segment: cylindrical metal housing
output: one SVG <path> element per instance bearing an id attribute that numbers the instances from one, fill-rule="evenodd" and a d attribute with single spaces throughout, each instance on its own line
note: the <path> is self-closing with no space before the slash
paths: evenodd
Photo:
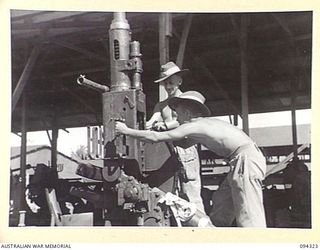
<path id="1" fill-rule="evenodd" d="M 110 52 L 110 57 L 111 79 L 111 91 L 127 90 L 130 89 L 130 82 L 129 75 L 128 71 L 124 70 L 126 61 L 129 61 L 130 48 L 131 34 L 130 27 L 126 19 L 125 14 L 126 13 L 118 12 L 114 14 L 114 18 L 110 26 L 109 34 Z"/>
<path id="2" fill-rule="evenodd" d="M 134 65 L 134 70 L 132 76 L 132 88 L 142 90 L 141 73 L 142 75 L 143 70 L 142 66 L 142 62 L 141 58 L 142 54 L 140 52 L 140 44 L 138 41 L 134 41 L 130 43 L 130 57 L 133 61 Z"/>

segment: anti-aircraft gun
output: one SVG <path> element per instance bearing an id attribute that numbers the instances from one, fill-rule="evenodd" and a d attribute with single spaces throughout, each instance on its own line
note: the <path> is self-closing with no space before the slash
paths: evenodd
<path id="1" fill-rule="evenodd" d="M 72 194 L 86 199 L 94 204 L 96 208 L 101 209 L 103 219 L 107 225 L 171 226 L 171 213 L 168 205 L 160 205 L 159 200 L 164 198 L 166 192 L 172 192 L 166 187 L 175 186 L 176 181 L 175 174 L 176 170 L 172 166 L 178 165 L 177 159 L 170 157 L 169 149 L 162 156 L 168 158 L 165 162 L 157 162 L 161 170 L 149 166 L 148 158 L 145 151 L 152 151 L 151 146 L 155 150 L 165 152 L 159 145 L 148 145 L 136 139 L 123 135 L 117 136 L 114 129 L 115 121 L 120 120 L 125 122 L 129 127 L 137 129 L 144 129 L 146 117 L 145 95 L 142 88 L 141 75 L 143 71 L 139 42 L 131 40 L 131 34 L 130 27 L 126 19 L 125 13 L 114 13 L 114 17 L 109 30 L 111 81 L 110 87 L 92 81 L 81 75 L 77 78 L 77 83 L 101 92 L 102 96 L 103 114 L 103 157 L 81 163 L 77 170 L 77 174 L 100 183 L 100 187 L 93 190 L 85 187 L 75 187 L 70 190 Z"/>

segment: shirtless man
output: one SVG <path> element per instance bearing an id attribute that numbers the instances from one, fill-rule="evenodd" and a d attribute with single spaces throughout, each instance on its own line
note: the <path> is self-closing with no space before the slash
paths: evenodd
<path id="1" fill-rule="evenodd" d="M 229 162 L 231 169 L 226 178 L 217 191 L 213 194 L 213 205 L 210 217 L 215 226 L 231 226 L 235 218 L 239 227 L 266 227 L 265 216 L 262 195 L 262 181 L 265 177 L 266 167 L 265 159 L 261 152 L 254 142 L 241 130 L 230 124 L 212 117 L 208 117 L 210 112 L 206 105 L 204 105 L 205 98 L 198 92 L 194 91 L 189 91 L 182 94 L 178 97 L 171 98 L 168 102 L 169 107 L 177 112 L 178 117 L 177 120 L 181 125 L 175 129 L 163 132 L 141 130 L 137 130 L 129 128 L 122 122 L 117 122 L 115 126 L 116 132 L 122 134 L 134 137 L 147 142 L 178 141 L 184 139 L 184 145 L 189 145 L 200 143 L 215 153 L 226 158 Z"/>
<path id="2" fill-rule="evenodd" d="M 169 62 L 161 66 L 160 71 L 160 78 L 155 82 L 163 85 L 168 95 L 168 98 L 156 104 L 154 109 L 154 113 L 150 119 L 146 124 L 146 128 L 158 131 L 164 131 L 173 129 L 179 126 L 179 122 L 177 120 L 177 114 L 168 106 L 168 102 L 171 98 L 176 97 L 182 94 L 180 87 L 183 81 L 182 76 L 189 69 L 180 69 L 174 62 Z M 195 203 L 200 211 L 205 212 L 201 194 L 200 163 L 197 148 L 195 145 L 185 148 L 175 145 L 174 149 L 178 155 L 185 173 L 185 179 L 179 183 L 182 190 L 187 196 L 190 202 Z"/>

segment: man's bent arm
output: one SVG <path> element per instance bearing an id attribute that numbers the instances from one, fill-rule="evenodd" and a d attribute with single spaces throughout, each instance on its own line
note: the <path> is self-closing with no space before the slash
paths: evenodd
<path id="1" fill-rule="evenodd" d="M 161 113 L 159 110 L 158 112 L 154 113 L 150 119 L 146 122 L 146 128 L 148 129 L 152 128 L 152 125 L 156 122 L 158 122 L 162 120 Z"/>

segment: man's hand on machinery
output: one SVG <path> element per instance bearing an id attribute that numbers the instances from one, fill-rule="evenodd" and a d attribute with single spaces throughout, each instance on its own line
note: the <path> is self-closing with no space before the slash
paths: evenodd
<path id="1" fill-rule="evenodd" d="M 119 121 L 115 121 L 115 130 L 116 134 L 125 134 L 125 132 L 126 132 L 128 128 L 124 122 Z"/>
<path id="2" fill-rule="evenodd" d="M 158 131 L 164 131 L 168 130 L 168 128 L 165 122 L 164 121 L 161 121 L 154 123 L 152 127 L 153 130 Z"/>

